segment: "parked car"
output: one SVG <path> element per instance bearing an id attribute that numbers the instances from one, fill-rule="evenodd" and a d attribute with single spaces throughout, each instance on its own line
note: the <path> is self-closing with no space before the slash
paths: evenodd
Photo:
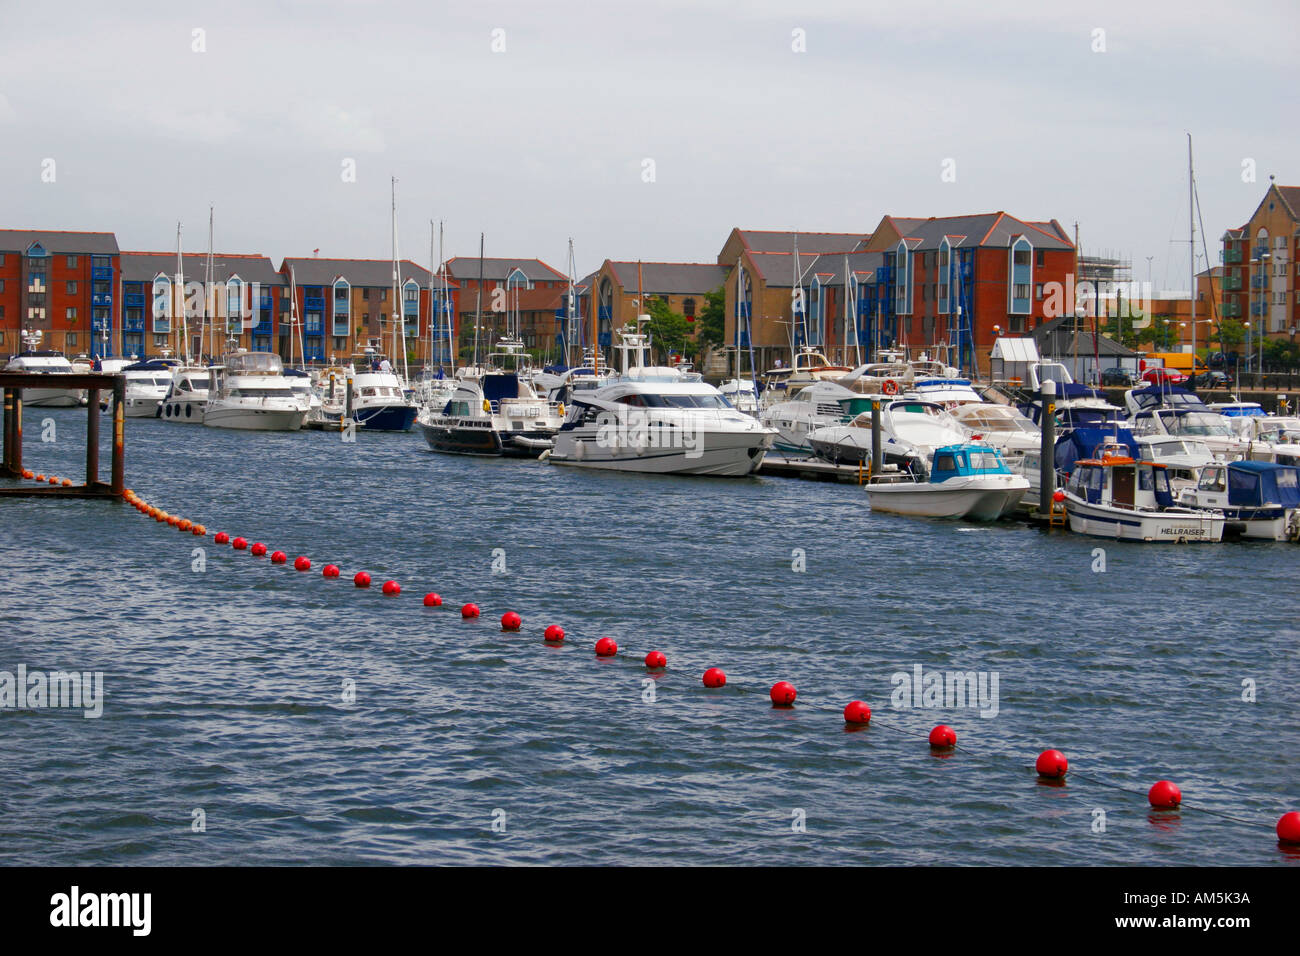
<path id="1" fill-rule="evenodd" d="M 1183 385 L 1188 377 L 1176 369 L 1161 367 L 1147 369 L 1141 376 L 1143 382 L 1150 384 L 1175 385 Z"/>
<path id="2" fill-rule="evenodd" d="M 1212 370 L 1192 376 L 1188 380 L 1188 386 L 1192 388 L 1205 389 L 1230 389 L 1233 384 L 1232 378 L 1223 371 Z"/>
<path id="3" fill-rule="evenodd" d="M 1139 381 L 1135 372 L 1129 369 L 1121 367 L 1110 367 L 1102 370 L 1099 383 L 1103 386 L 1128 388 L 1133 386 Z"/>

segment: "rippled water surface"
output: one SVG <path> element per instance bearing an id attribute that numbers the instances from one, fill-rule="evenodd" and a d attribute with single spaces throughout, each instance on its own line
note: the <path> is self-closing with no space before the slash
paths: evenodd
<path id="1" fill-rule="evenodd" d="M 1093 572 L 1095 541 L 1013 525 L 983 527 L 871 514 L 859 487 L 778 479 L 677 479 L 586 473 L 538 463 L 434 456 L 415 435 L 255 434 L 132 419 L 127 424 L 128 486 L 160 508 L 314 561 L 308 574 L 168 529 L 121 504 L 0 499 L 0 669 L 103 671 L 106 702 L 98 720 L 74 710 L 0 710 L 0 742 L 9 779 L 0 792 L 0 863 L 286 864 L 303 863 L 1295 864 L 1272 835 L 1277 816 L 1300 805 L 1297 783 L 1297 549 L 1293 545 L 1105 546 L 1106 573 Z M 923 668 L 998 673 L 998 711 L 892 708 L 893 674 Z M 27 409 L 26 466 L 80 478 L 84 412 Z M 1067 787 L 1037 784 L 1031 764 L 1043 747 L 1063 749 L 1073 766 Z M 1187 806 L 1176 814 L 1150 812 L 1143 794 L 1160 777 L 1179 783 Z M 965 750 L 937 757 L 923 738 L 940 721 L 954 727 Z M 858 697 L 876 712 L 869 729 L 847 729 L 839 712 Z M 800 690 L 794 709 L 773 709 L 766 691 L 783 678 Z M 670 667 L 648 685 L 642 657 L 661 649 Z M 591 646 L 606 634 L 620 643 L 616 659 L 596 659 Z M 725 688 L 704 689 L 699 676 L 710 665 L 727 671 Z M 540 631 L 555 622 L 570 633 L 563 647 L 543 644 Z M 498 618 L 508 609 L 524 616 L 522 633 L 502 634 Z M 327 582 L 317 572 L 328 561 L 342 566 L 344 579 Z M 472 599 L 484 617 L 464 623 L 456 608 Z M 369 592 L 351 586 L 357 569 L 374 576 Z M 54 420 L 57 441 L 41 443 L 41 420 Z M 403 585 L 398 598 L 378 593 L 389 577 Z M 423 608 L 426 590 L 442 594 L 444 608 Z M 1243 702 L 1243 680 L 1255 684 L 1258 701 Z"/>

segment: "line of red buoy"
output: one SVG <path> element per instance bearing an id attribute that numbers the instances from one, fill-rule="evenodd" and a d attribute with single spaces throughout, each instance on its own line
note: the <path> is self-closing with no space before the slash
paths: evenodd
<path id="1" fill-rule="evenodd" d="M 128 488 L 122 497 L 141 513 L 198 536 L 206 535 L 205 525 L 174 517 L 147 503 Z M 1048 749 L 1040 753 L 1035 764 L 1036 773 L 1043 779 L 1063 781 L 1070 766 L 1066 757 L 1060 750 Z M 1168 780 L 1158 780 L 1147 793 L 1150 806 L 1159 810 L 1174 810 L 1183 805 L 1180 787 Z M 1300 812 L 1293 811 L 1281 815 L 1275 828 L 1279 843 L 1300 846 Z M 929 733 L 929 744 L 936 752 L 956 749 L 957 734 L 954 729 L 941 723 Z M 797 697 L 797 690 L 791 682 L 782 680 L 771 686 L 769 697 L 774 707 L 792 708 Z M 871 708 L 864 701 L 854 700 L 845 706 L 842 717 L 847 725 L 867 725 L 871 719 Z M 710 667 L 701 675 L 705 688 L 714 689 L 724 687 L 728 679 L 720 668 Z M 595 655 L 602 657 L 617 656 L 618 643 L 609 637 L 600 637 L 594 645 Z M 519 613 L 507 611 L 501 617 L 501 631 L 520 632 L 523 622 Z M 667 658 L 661 651 L 650 651 L 643 661 L 647 670 L 666 670 Z M 246 539 L 221 532 L 214 535 L 214 543 L 230 543 L 235 551 L 249 548 Z M 552 623 L 544 630 L 544 641 L 554 644 L 563 642 L 566 636 L 564 628 Z M 462 619 L 476 619 L 482 614 L 478 605 L 466 602 L 461 609 Z M 362 571 L 353 576 L 357 588 L 369 588 L 371 581 L 369 573 Z M 424 607 L 442 606 L 442 597 L 430 591 L 423 598 Z M 397 581 L 384 581 L 382 593 L 396 597 L 401 591 Z M 338 565 L 326 564 L 321 575 L 329 580 L 341 575 Z M 294 560 L 294 567 L 300 571 L 310 570 L 311 562 L 305 555 Z M 266 555 L 266 546 L 258 541 L 251 548 L 252 555 Z M 285 563 L 287 556 L 280 550 L 271 555 L 272 563 Z M 38 481 L 48 480 L 25 469 L 23 475 Z M 51 485 L 61 481 L 70 484 L 66 479 L 49 478 Z"/>

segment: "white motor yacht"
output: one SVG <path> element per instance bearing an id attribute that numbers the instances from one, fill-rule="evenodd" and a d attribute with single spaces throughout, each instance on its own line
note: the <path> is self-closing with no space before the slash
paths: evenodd
<path id="1" fill-rule="evenodd" d="M 924 468 L 938 448 L 967 442 L 970 433 L 939 405 L 912 399 L 901 399 L 883 403 L 880 413 L 882 436 L 882 449 L 887 455 L 885 465 L 893 456 L 914 459 Z M 848 423 L 823 426 L 809 433 L 809 441 L 817 455 L 830 461 L 853 463 L 870 459 L 872 414 L 868 409 Z"/>
<path id="2" fill-rule="evenodd" d="M 196 365 L 181 365 L 171 368 L 169 389 L 158 407 L 157 414 L 162 420 L 191 424 L 203 424 L 204 412 L 208 400 L 212 368 Z"/>
<path id="3" fill-rule="evenodd" d="M 125 377 L 124 398 L 124 412 L 126 417 L 145 418 L 158 417 L 160 407 L 169 392 L 172 382 L 172 371 L 178 363 L 173 360 L 148 360 L 128 365 L 120 371 Z"/>
<path id="4" fill-rule="evenodd" d="M 203 424 L 220 428 L 252 430 L 294 431 L 302 428 L 310 406 L 295 390 L 293 381 L 285 375 L 280 357 L 274 353 L 239 350 L 225 355 L 222 364 L 211 368 L 212 379 Z"/>
<path id="5" fill-rule="evenodd" d="M 858 413 L 869 410 L 871 398 L 855 392 L 836 382 L 822 381 L 804 387 L 790 400 L 767 405 L 760 413 L 760 422 L 776 432 L 774 447 L 781 453 L 794 456 L 807 456 L 818 453 L 809 440 L 812 432 L 825 426 L 845 423 Z"/>
<path id="6" fill-rule="evenodd" d="M 24 350 L 10 359 L 3 369 L 7 372 L 26 372 L 49 377 L 42 380 L 42 387 L 28 387 L 23 390 L 23 404 L 29 407 L 74 407 L 86 404 L 86 391 L 61 387 L 58 383 L 58 376 L 75 374 L 72 364 L 60 351 L 38 349 L 43 334 L 38 331 L 31 331 L 23 335 Z"/>
<path id="7" fill-rule="evenodd" d="M 529 383 L 513 372 L 487 372 L 477 379 L 466 379 L 458 382 L 449 400 L 442 408 L 424 407 L 415 418 L 415 424 L 432 450 L 449 453 L 494 456 L 536 457 L 553 446 L 555 436 L 562 424 L 563 406 L 539 397 Z"/>
<path id="8" fill-rule="evenodd" d="M 578 467 L 659 474 L 741 476 L 756 472 L 776 433 L 733 408 L 716 388 L 702 381 L 686 380 L 678 369 L 645 365 L 650 345 L 646 335 L 625 329 L 616 348 L 622 353 L 622 374 L 607 384 L 594 390 L 574 392 L 564 425 L 556 437 L 554 450 L 547 456 L 550 461 Z"/>

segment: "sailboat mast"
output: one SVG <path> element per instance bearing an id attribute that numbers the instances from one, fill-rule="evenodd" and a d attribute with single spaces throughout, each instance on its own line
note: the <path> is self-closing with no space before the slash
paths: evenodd
<path id="1" fill-rule="evenodd" d="M 182 254 L 182 226 L 178 220 L 177 231 L 177 265 L 175 279 L 175 305 L 174 310 L 179 321 L 175 327 L 181 339 L 181 347 L 179 351 L 183 357 L 185 364 L 189 365 L 188 352 L 188 332 L 185 319 L 184 296 L 184 284 Z"/>
<path id="2" fill-rule="evenodd" d="M 1196 264 L 1195 241 L 1194 184 L 1192 137 L 1188 132 L 1188 171 L 1189 235 L 1190 313 L 1192 364 L 1192 373 L 1196 373 Z M 1261 318 L 1260 328 L 1262 334 L 1264 326 Z"/>
<path id="3" fill-rule="evenodd" d="M 400 297 L 400 275 L 395 194 L 396 178 L 391 178 L 392 204 L 393 303 L 395 321 L 393 327 L 395 358 L 397 357 L 396 350 L 400 347 L 403 372 L 403 385 L 410 378 L 405 345 L 404 305 Z"/>
<path id="4" fill-rule="evenodd" d="M 205 314 L 209 323 L 209 341 L 210 347 L 209 360 L 214 361 L 217 353 L 215 333 L 216 325 L 216 318 L 214 306 L 213 273 L 213 207 L 210 203 L 209 232 L 209 238 L 205 268 Z"/>
<path id="5" fill-rule="evenodd" d="M 480 256 L 476 303 L 473 357 L 473 367 L 477 370 L 478 362 L 479 333 L 481 324 L 481 310 L 482 292 L 484 277 L 484 234 L 480 233 Z"/>
<path id="6" fill-rule="evenodd" d="M 439 221 L 439 237 L 438 256 L 440 280 L 440 321 L 445 321 L 447 326 L 447 334 L 449 367 L 453 378 L 455 372 L 457 356 L 456 352 L 455 319 L 454 311 L 450 308 L 451 304 L 446 275 L 444 251 L 443 222 Z"/>
<path id="7" fill-rule="evenodd" d="M 570 367 L 575 367 L 572 360 L 573 342 L 575 327 L 575 292 L 576 270 L 573 242 L 571 236 L 568 241 L 568 290 L 566 308 L 565 349 L 563 364 Z"/>

